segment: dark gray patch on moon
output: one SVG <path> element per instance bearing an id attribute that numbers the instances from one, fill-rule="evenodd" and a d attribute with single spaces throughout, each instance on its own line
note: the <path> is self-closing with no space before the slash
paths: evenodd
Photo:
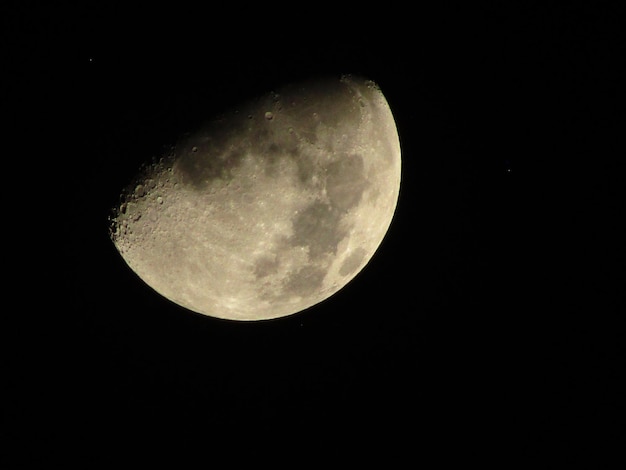
<path id="1" fill-rule="evenodd" d="M 293 223 L 293 235 L 289 238 L 292 246 L 309 246 L 309 258 L 316 259 L 324 254 L 335 253 L 339 242 L 344 238 L 345 234 L 339 227 L 339 222 L 341 213 L 326 203 L 316 201 L 295 216 Z"/>
<path id="2" fill-rule="evenodd" d="M 313 143 L 317 142 L 318 128 L 320 122 L 330 128 L 336 128 L 340 125 L 346 125 L 350 127 L 358 126 L 361 114 L 355 111 L 355 104 L 350 89 L 350 85 L 341 82 L 332 84 L 328 82 L 312 80 L 294 86 L 290 85 L 285 87 L 281 93 L 283 101 L 287 103 L 291 103 L 294 108 L 293 114 L 298 124 L 298 134 L 307 141 Z"/>
<path id="3" fill-rule="evenodd" d="M 247 152 L 252 149 L 262 153 L 272 154 L 274 138 L 273 130 L 269 128 L 270 124 L 265 119 L 252 125 L 242 113 L 229 113 L 200 127 L 201 130 L 189 135 L 177 145 L 176 168 L 181 175 L 182 182 L 198 190 L 203 190 L 214 180 L 218 179 L 230 181 L 234 178 L 233 171 L 241 165 Z M 264 149 L 258 146 L 265 145 Z"/>
<path id="4" fill-rule="evenodd" d="M 351 275 L 357 271 L 366 255 L 366 251 L 362 248 L 359 247 L 350 254 L 343 262 L 339 270 L 339 274 L 343 276 Z"/>
<path id="5" fill-rule="evenodd" d="M 346 155 L 338 160 L 328 164 L 327 171 L 326 190 L 332 206 L 344 211 L 348 210 L 353 207 L 357 206 L 367 185 L 367 180 L 364 171 L 364 162 L 362 156 L 356 154 Z"/>
<path id="6" fill-rule="evenodd" d="M 308 188 L 314 185 L 314 177 L 320 172 L 315 162 L 315 158 L 305 152 L 301 152 L 296 149 L 289 151 L 288 155 L 296 165 L 297 171 L 297 176 L 298 180 L 304 187 Z"/>
<path id="7" fill-rule="evenodd" d="M 264 162 L 263 171 L 266 176 L 273 177 L 277 176 L 280 166 L 279 164 L 284 152 L 284 150 L 274 143 L 271 143 L 262 153 L 262 158 Z"/>
<path id="8" fill-rule="evenodd" d="M 319 267 L 310 265 L 301 268 L 288 276 L 283 285 L 283 292 L 289 294 L 306 297 L 319 291 L 322 285 L 326 272 L 325 270 Z"/>
<path id="9" fill-rule="evenodd" d="M 257 278 L 262 278 L 268 276 L 277 272 L 280 263 L 277 258 L 273 257 L 266 256 L 261 258 L 255 262 L 254 273 Z"/>
<path id="10" fill-rule="evenodd" d="M 298 134 L 309 144 L 314 145 L 318 142 L 318 138 L 317 135 L 313 132 L 307 132 L 303 131 Z"/>
<path id="11" fill-rule="evenodd" d="M 209 183 L 216 179 L 229 181 L 233 179 L 232 171 L 240 165 L 245 155 L 241 149 L 229 149 L 227 145 L 223 142 L 213 140 L 201 139 L 192 139 L 183 146 L 176 164 L 177 171 L 180 172 L 182 182 L 189 185 L 198 190 L 206 188 Z"/>

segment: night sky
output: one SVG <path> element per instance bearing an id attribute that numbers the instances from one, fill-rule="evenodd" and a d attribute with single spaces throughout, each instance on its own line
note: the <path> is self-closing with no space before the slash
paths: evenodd
<path id="1" fill-rule="evenodd" d="M 123 3 L 87 2 L 76 9 L 23 4 L 2 15 L 7 92 L 18 151 L 16 175 L 32 175 L 32 187 L 45 203 L 41 210 L 30 209 L 24 227 L 34 226 L 41 239 L 12 281 L 24 292 L 6 311 L 3 421 L 6 462 L 124 462 L 128 451 L 144 462 L 199 454 L 207 465 L 219 455 L 266 463 L 293 453 L 292 463 L 382 460 L 391 469 L 393 457 L 417 467 L 482 464 L 508 468 L 513 464 L 544 461 L 566 465 L 588 459 L 593 468 L 617 468 L 625 440 L 624 409 L 624 287 L 626 259 L 620 226 L 624 218 L 624 47 L 616 7 L 549 6 L 549 2 L 508 2 L 502 7 L 395 7 L 367 3 L 339 10 L 339 5 L 231 5 L 209 14 L 210 7 L 170 5 L 130 8 Z M 109 239 L 107 218 L 121 191 L 141 166 L 193 125 L 245 99 L 311 75 L 346 73 L 372 78 L 385 94 L 397 123 L 403 158 L 401 194 L 391 228 L 372 261 L 346 288 L 315 307 L 283 319 L 252 323 L 217 320 L 187 311 L 156 294 L 127 267 Z"/>

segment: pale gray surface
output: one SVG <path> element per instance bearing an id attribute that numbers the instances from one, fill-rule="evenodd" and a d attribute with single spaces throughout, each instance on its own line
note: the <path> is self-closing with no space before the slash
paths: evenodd
<path id="1" fill-rule="evenodd" d="M 261 320 L 293 314 L 316 304 L 338 291 L 366 265 L 385 236 L 395 209 L 399 193 L 401 164 L 400 147 L 395 122 L 383 94 L 373 82 L 352 77 L 307 82 L 286 87 L 210 122 L 180 142 L 172 154 L 143 171 L 135 188 L 126 195 L 112 227 L 112 239 L 126 262 L 148 285 L 167 298 L 193 311 L 216 317 L 238 320 Z"/>

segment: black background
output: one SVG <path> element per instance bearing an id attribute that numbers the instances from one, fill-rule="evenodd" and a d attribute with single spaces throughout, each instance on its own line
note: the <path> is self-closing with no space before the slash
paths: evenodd
<path id="1" fill-rule="evenodd" d="M 618 468 L 625 437 L 623 387 L 624 243 L 618 231 L 623 220 L 624 52 L 617 6 L 592 7 L 578 1 L 556 7 L 547 2 L 504 2 L 500 5 L 428 6 L 290 4 L 211 6 L 99 4 L 64 7 L 22 3 L 4 15 L 5 68 L 11 84 L 5 88 L 17 157 L 10 158 L 12 195 L 22 201 L 12 222 L 26 248 L 11 276 L 16 286 L 5 305 L 5 398 L 2 405 L 6 462 L 121 462 L 132 454 L 142 461 L 200 455 L 208 465 L 225 452 L 228 458 L 267 462 L 290 455 L 295 466 L 319 457 L 330 463 L 339 457 L 367 461 L 377 458 L 434 466 L 467 463 L 502 466 L 541 461 L 566 464 L 588 460 L 594 468 Z M 146 286 L 124 263 L 108 238 L 107 217 L 119 194 L 141 165 L 197 122 L 235 103 L 311 74 L 358 74 L 377 81 L 392 108 L 401 140 L 403 169 L 400 199 L 391 228 L 373 260 L 348 286 L 321 304 L 293 316 L 267 322 L 239 323 L 204 317 L 170 303 Z"/>

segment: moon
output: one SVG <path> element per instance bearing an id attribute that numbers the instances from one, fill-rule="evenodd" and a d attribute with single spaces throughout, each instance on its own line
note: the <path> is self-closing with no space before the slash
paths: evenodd
<path id="1" fill-rule="evenodd" d="M 142 168 L 128 188 L 124 189 L 110 219 L 110 234 L 114 245 L 130 268 L 154 290 L 171 301 L 194 312 L 223 319 L 251 321 L 284 317 L 314 306 L 340 290 L 366 266 L 387 233 L 397 205 L 401 175 L 401 150 L 396 125 L 389 105 L 377 84 L 361 77 L 345 76 L 292 83 L 219 115 L 179 139 L 172 151 Z"/>

